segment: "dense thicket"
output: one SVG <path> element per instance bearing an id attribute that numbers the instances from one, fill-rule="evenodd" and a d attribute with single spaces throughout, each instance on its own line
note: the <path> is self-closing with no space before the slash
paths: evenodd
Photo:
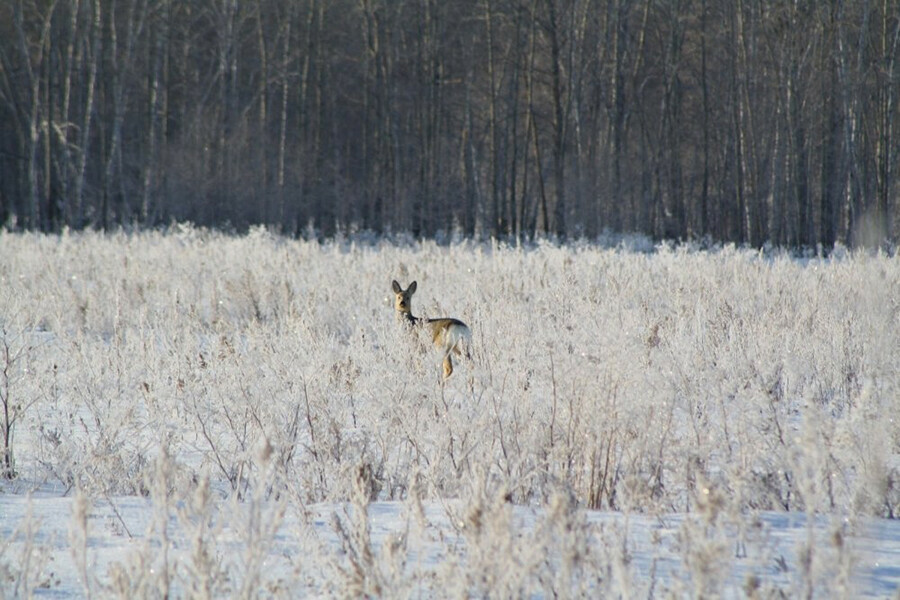
<path id="1" fill-rule="evenodd" d="M 327 233 L 337 226 L 409 231 L 425 236 L 452 229 L 475 235 L 593 235 L 606 229 L 643 232 L 656 237 L 700 238 L 789 245 L 878 243 L 898 239 L 898 120 L 900 11 L 895 0 L 295 0 L 3 0 L 0 4 L 0 221 L 40 230 L 191 220 L 203 225 L 267 223 L 291 232 L 311 225 Z"/>

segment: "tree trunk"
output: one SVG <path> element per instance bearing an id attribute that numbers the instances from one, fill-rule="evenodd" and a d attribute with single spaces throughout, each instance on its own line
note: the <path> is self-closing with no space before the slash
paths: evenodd
<path id="1" fill-rule="evenodd" d="M 560 28 L 556 11 L 555 0 L 546 0 L 548 15 L 548 23 L 551 48 L 551 89 L 553 113 L 553 133 L 554 139 L 553 172 L 555 199 L 552 230 L 557 236 L 567 236 L 567 215 L 565 169 L 566 149 L 566 128 L 562 74 Z"/>

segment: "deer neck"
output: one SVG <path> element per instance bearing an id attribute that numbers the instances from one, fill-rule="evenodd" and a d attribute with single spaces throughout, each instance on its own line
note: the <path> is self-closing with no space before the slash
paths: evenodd
<path id="1" fill-rule="evenodd" d="M 398 312 L 398 319 L 407 324 L 412 325 L 416 325 L 420 319 L 415 317 L 409 312 Z"/>

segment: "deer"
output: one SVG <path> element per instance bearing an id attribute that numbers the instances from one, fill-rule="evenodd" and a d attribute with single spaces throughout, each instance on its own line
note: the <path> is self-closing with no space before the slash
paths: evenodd
<path id="1" fill-rule="evenodd" d="M 417 288 L 417 282 L 413 280 L 405 290 L 396 280 L 392 280 L 392 289 L 395 295 L 395 307 L 397 319 L 409 327 L 422 327 L 431 334 L 434 346 L 443 354 L 443 379 L 447 380 L 453 373 L 453 364 L 451 354 L 462 355 L 463 346 L 466 351 L 466 357 L 470 357 L 467 345 L 471 337 L 471 332 L 468 326 L 459 319 L 447 317 L 441 318 L 420 318 L 413 316 L 411 306 L 412 296 Z"/>

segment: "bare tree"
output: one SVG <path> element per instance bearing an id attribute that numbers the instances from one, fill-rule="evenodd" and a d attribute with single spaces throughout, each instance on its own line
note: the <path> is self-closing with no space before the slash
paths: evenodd
<path id="1" fill-rule="evenodd" d="M 11 0 L 0 5 L 0 217 L 19 227 L 47 230 L 88 226 L 149 225 L 181 218 L 239 229 L 259 221 L 296 233 L 310 223 L 324 235 L 348 226 L 429 236 L 456 226 L 471 236 L 595 235 L 605 227 L 669 238 L 705 238 L 759 245 L 768 242 L 806 247 L 897 242 L 897 167 L 900 7 L 888 0 L 849 3 L 610 0 L 293 1 L 179 0 Z"/>

